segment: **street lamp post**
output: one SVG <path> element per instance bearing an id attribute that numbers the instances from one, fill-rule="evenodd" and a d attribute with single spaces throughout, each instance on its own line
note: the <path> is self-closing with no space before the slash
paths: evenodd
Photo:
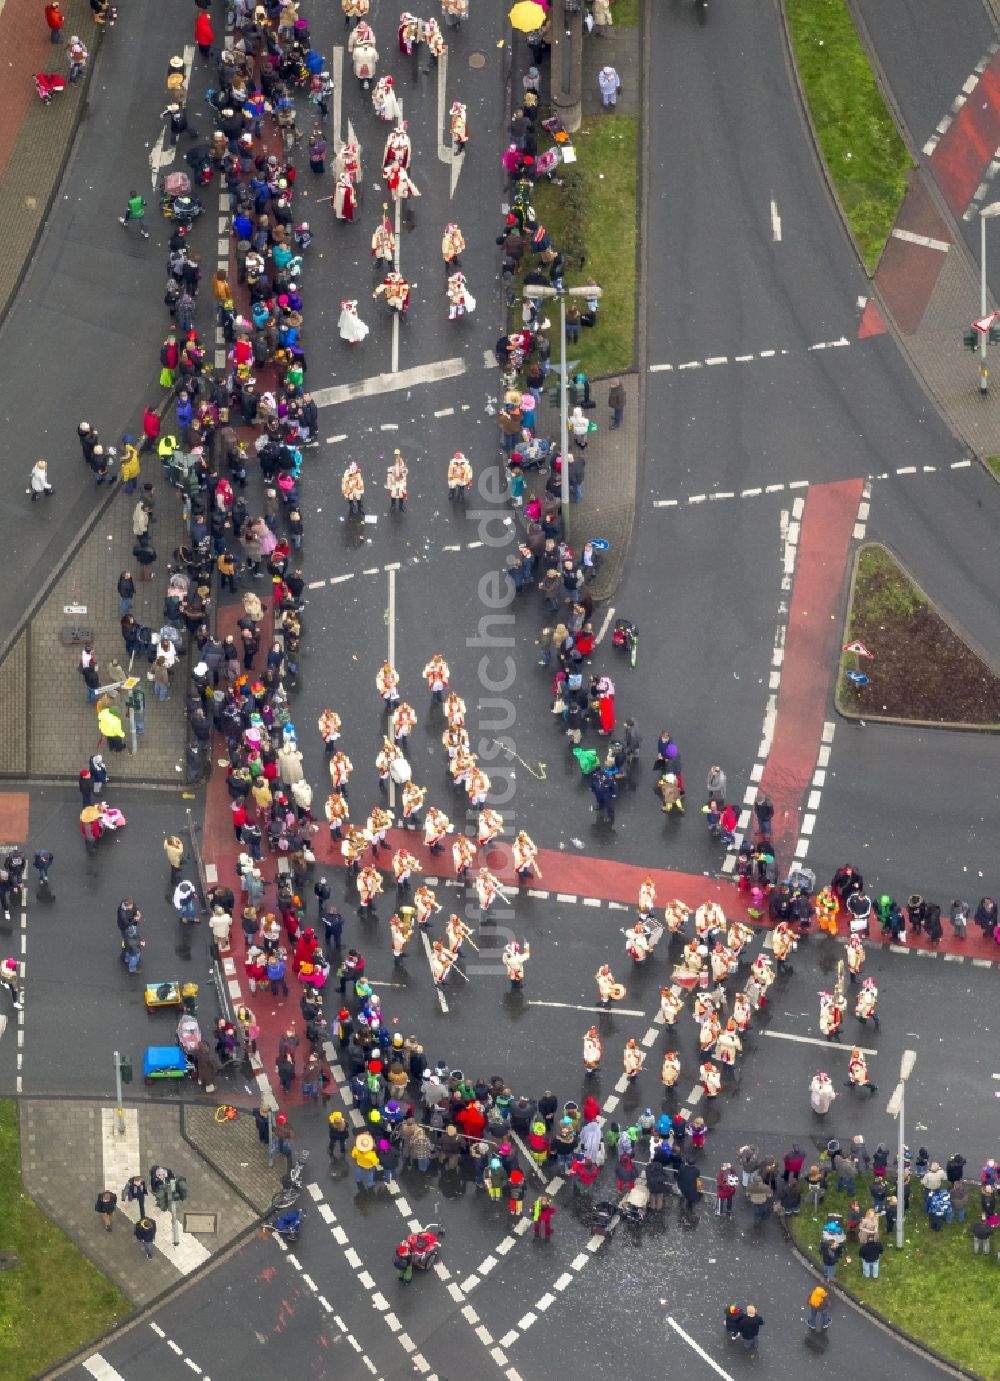
<path id="1" fill-rule="evenodd" d="M 987 313 L 987 274 L 986 251 L 986 221 L 1000 215 L 1000 202 L 995 202 L 980 208 L 980 248 L 981 270 L 980 283 L 981 293 L 980 316 L 985 320 Z M 987 365 L 987 348 L 989 341 L 989 329 L 980 332 L 980 356 L 979 389 L 984 394 L 989 390 L 989 375 Z"/>
<path id="2" fill-rule="evenodd" d="M 887 1107 L 888 1114 L 896 1119 L 898 1134 L 896 1186 L 897 1190 L 896 1249 L 902 1251 L 904 1244 L 905 1191 L 904 1184 L 905 1133 L 905 1087 L 915 1065 L 916 1052 L 912 1050 L 904 1050 L 901 1060 L 899 1079 Z"/>
<path id="3" fill-rule="evenodd" d="M 568 456 L 569 452 L 568 433 L 568 370 L 566 326 L 566 296 L 599 299 L 602 295 L 602 289 L 593 284 L 583 288 L 569 288 L 560 290 L 550 286 L 527 284 L 524 288 L 524 295 L 531 300 L 558 298 L 560 305 L 560 330 L 561 352 L 560 379 L 560 419 L 561 491 L 562 525 L 564 538 L 569 536 L 570 493 Z"/>

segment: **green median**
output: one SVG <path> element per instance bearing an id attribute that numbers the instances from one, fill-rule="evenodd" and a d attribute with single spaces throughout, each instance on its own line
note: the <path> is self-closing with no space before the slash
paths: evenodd
<path id="1" fill-rule="evenodd" d="M 1000 1322 L 1000 1242 L 994 1237 L 991 1256 L 974 1255 L 969 1224 L 980 1216 L 979 1192 L 971 1191 L 966 1223 L 945 1225 L 940 1232 L 931 1231 L 923 1207 L 923 1189 L 915 1184 L 911 1192 L 911 1207 L 905 1219 L 905 1247 L 897 1252 L 894 1234 L 881 1233 L 885 1245 L 878 1279 L 863 1278 L 856 1242 L 847 1242 L 837 1268 L 836 1280 L 876 1314 L 954 1363 L 989 1381 L 1000 1381 L 1000 1355 L 995 1344 Z M 850 1198 L 845 1192 L 828 1192 L 817 1217 L 805 1200 L 800 1214 L 789 1220 L 796 1243 L 818 1265 L 819 1241 L 824 1215 L 833 1211 L 846 1218 Z M 871 1204 L 866 1186 L 859 1181 L 857 1198 L 863 1211 Z"/>
<path id="2" fill-rule="evenodd" d="M 874 270 L 902 202 L 913 163 L 886 104 L 845 0 L 784 0 L 797 68 L 826 165 L 860 252 L 869 270 Z"/>
<path id="3" fill-rule="evenodd" d="M 101 1336 L 132 1311 L 130 1303 L 41 1210 L 22 1188 L 17 1106 L 12 1100 L 0 1101 L 0 1253 L 16 1253 L 16 1263 L 0 1271 L 0 1375 L 8 1381 L 23 1381 L 44 1371 L 91 1340 Z M 96 1214 L 92 1214 L 96 1230 L 100 1225 Z"/>

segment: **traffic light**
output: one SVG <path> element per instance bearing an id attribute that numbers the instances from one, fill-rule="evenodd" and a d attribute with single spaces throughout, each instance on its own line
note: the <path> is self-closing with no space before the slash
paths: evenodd
<path id="1" fill-rule="evenodd" d="M 133 1068 L 131 1056 L 121 1056 L 119 1063 L 121 1080 L 123 1084 L 131 1084 L 133 1077 Z"/>
<path id="2" fill-rule="evenodd" d="M 966 348 L 974 353 L 979 347 L 979 333 L 973 329 L 970 328 L 963 333 L 963 343 Z"/>
<path id="3" fill-rule="evenodd" d="M 177 1177 L 173 1183 L 174 1195 L 175 1199 L 179 1201 L 185 1200 L 188 1196 L 188 1189 L 185 1177 Z"/>
<path id="4" fill-rule="evenodd" d="M 157 1206 L 161 1211 L 166 1211 L 169 1206 L 169 1202 L 168 1189 L 166 1185 L 158 1186 L 154 1191 L 154 1195 Z"/>
<path id="5" fill-rule="evenodd" d="M 988 338 L 990 344 L 995 344 L 1000 343 L 1000 325 L 991 325 L 989 328 Z"/>

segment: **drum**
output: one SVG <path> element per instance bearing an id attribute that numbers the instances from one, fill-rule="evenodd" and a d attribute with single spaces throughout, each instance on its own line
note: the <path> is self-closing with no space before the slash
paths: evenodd
<path id="1" fill-rule="evenodd" d="M 412 769 L 408 761 L 404 758 L 396 758 L 391 762 L 389 771 L 392 781 L 397 785 L 402 786 L 411 780 L 412 773 Z"/>

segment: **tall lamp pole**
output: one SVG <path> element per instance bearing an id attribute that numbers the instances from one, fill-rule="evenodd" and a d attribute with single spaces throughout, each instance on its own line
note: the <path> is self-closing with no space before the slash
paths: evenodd
<path id="1" fill-rule="evenodd" d="M 980 250 L 981 272 L 980 279 L 981 295 L 980 312 L 982 320 L 987 317 L 987 266 L 986 243 L 986 221 L 1000 215 L 1000 202 L 995 202 L 980 208 Z M 988 393 L 989 383 L 989 374 L 987 366 L 987 349 L 990 333 L 988 329 L 980 331 L 980 356 L 979 389 L 982 394 Z"/>
<path id="2" fill-rule="evenodd" d="M 888 1114 L 896 1119 L 898 1133 L 896 1195 L 897 1200 L 896 1237 L 896 1249 L 902 1251 L 904 1244 L 905 1190 L 904 1181 L 905 1135 L 905 1087 L 914 1067 L 916 1059 L 916 1052 L 912 1050 L 905 1050 L 901 1058 L 899 1081 L 894 1090 L 887 1107 Z"/>
<path id="3" fill-rule="evenodd" d="M 603 290 L 594 284 L 584 288 L 568 288 L 560 290 L 550 286 L 527 284 L 524 288 L 524 296 L 533 301 L 544 299 L 558 298 L 560 305 L 560 330 L 561 352 L 560 375 L 560 454 L 562 458 L 560 475 L 561 485 L 562 528 L 564 536 L 569 536 L 570 493 L 568 457 L 569 453 L 568 430 L 568 358 L 566 330 L 566 297 L 571 297 L 600 299 Z"/>

